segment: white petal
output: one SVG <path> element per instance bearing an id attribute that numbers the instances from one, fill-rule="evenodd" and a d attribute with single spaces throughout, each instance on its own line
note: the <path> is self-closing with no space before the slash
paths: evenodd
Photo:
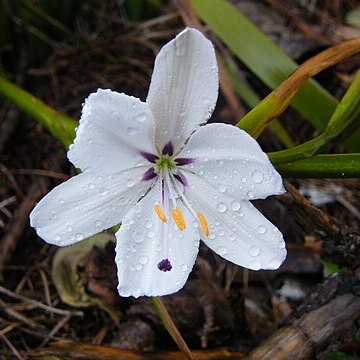
<path id="1" fill-rule="evenodd" d="M 185 141 L 195 129 L 209 119 L 215 106 L 218 94 L 218 72 L 215 53 L 212 43 L 208 40 L 197 30 L 188 28 L 163 47 L 156 58 L 147 101 L 152 111 L 156 124 L 156 135 L 157 143 L 160 149 L 171 140 L 175 148 L 175 153 L 182 147 Z"/>
<path id="2" fill-rule="evenodd" d="M 115 174 L 102 177 L 93 174 L 85 173 L 76 176 L 56 187 L 41 200 L 30 214 L 30 220 L 31 226 L 36 228 L 38 235 L 48 243 L 63 246 L 75 243 L 120 223 L 125 214 L 131 209 L 151 185 L 151 181 L 143 183 L 140 179 L 146 168 L 135 168 L 128 171 L 123 171 Z"/>
<path id="3" fill-rule="evenodd" d="M 154 212 L 154 205 L 160 201 L 160 182 L 127 214 L 120 229 L 116 234 L 117 239 L 116 254 L 116 262 L 118 267 L 119 293 L 123 296 L 160 296 L 174 293 L 183 287 L 194 265 L 199 246 L 199 232 L 196 221 L 186 209 L 182 209 L 187 228 L 183 231 L 178 230 L 172 220 L 168 218 L 166 223 L 161 222 Z M 164 272 L 158 269 L 157 264 L 166 257 L 173 267 L 170 271 Z"/>
<path id="4" fill-rule="evenodd" d="M 156 153 L 154 146 L 154 121 L 147 104 L 140 101 L 139 99 L 109 90 L 98 89 L 96 93 L 91 94 L 85 101 L 83 108 L 79 126 L 76 133 L 76 137 L 68 152 L 68 158 L 74 165 L 84 171 L 90 170 L 99 174 L 110 174 L 131 167 L 144 165 L 148 162 L 140 155 L 139 150 L 151 153 Z"/>
<path id="5" fill-rule="evenodd" d="M 192 174 L 187 174 L 190 186 L 185 193 L 192 203 L 195 210 L 203 213 L 209 225 L 209 236 L 201 238 L 211 249 L 224 258 L 236 264 L 253 270 L 266 269 L 277 269 L 286 257 L 286 253 L 285 244 L 282 235 L 278 229 L 270 222 L 248 201 L 238 201 L 225 194 L 217 192 L 214 188 L 210 186 L 200 178 Z"/>
<path id="6" fill-rule="evenodd" d="M 193 134 L 184 148 L 178 155 L 179 158 L 195 158 L 194 162 L 190 164 L 180 167 L 200 175 L 202 179 L 223 193 L 225 193 L 238 199 L 263 199 L 270 195 L 276 195 L 285 193 L 281 177 L 270 162 L 267 156 L 261 149 L 256 140 L 244 131 L 232 125 L 220 124 L 209 124 L 202 127 Z"/>

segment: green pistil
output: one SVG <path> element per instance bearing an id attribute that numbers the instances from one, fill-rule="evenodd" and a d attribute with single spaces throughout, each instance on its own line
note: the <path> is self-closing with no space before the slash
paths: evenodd
<path id="1" fill-rule="evenodd" d="M 161 155 L 159 159 L 157 160 L 155 164 L 158 171 L 160 172 L 167 169 L 168 170 L 172 170 L 176 167 L 174 162 L 172 158 L 168 155 Z"/>

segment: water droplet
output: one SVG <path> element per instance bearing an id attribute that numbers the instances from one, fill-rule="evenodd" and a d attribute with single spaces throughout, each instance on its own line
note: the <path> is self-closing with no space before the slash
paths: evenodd
<path id="1" fill-rule="evenodd" d="M 51 221 L 55 221 L 58 217 L 56 214 L 52 214 L 50 218 Z"/>
<path id="2" fill-rule="evenodd" d="M 99 194 L 104 196 L 108 194 L 108 191 L 106 189 L 102 188 L 100 189 L 99 190 Z"/>
<path id="3" fill-rule="evenodd" d="M 78 241 L 80 241 L 84 239 L 84 235 L 81 233 L 77 233 L 75 236 L 75 240 Z"/>
<path id="4" fill-rule="evenodd" d="M 224 203 L 221 202 L 217 204 L 217 210 L 222 213 L 226 212 L 227 210 L 227 205 Z"/>
<path id="5" fill-rule="evenodd" d="M 139 259 L 139 263 L 143 265 L 147 264 L 148 262 L 148 257 L 146 256 L 141 256 Z"/>
<path id="6" fill-rule="evenodd" d="M 252 174 L 253 181 L 258 184 L 262 182 L 264 177 L 263 173 L 257 170 L 255 170 Z"/>
<path id="7" fill-rule="evenodd" d="M 128 134 L 131 136 L 135 135 L 135 134 L 137 131 L 137 129 L 132 127 L 128 127 L 127 130 Z"/>
<path id="8" fill-rule="evenodd" d="M 133 179 L 128 179 L 126 184 L 129 188 L 134 186 L 135 182 Z"/>
<path id="9" fill-rule="evenodd" d="M 139 114 L 135 117 L 138 122 L 143 122 L 147 120 L 147 114 L 145 113 L 141 113 Z"/>
<path id="10" fill-rule="evenodd" d="M 153 224 L 150 220 L 147 220 L 145 223 L 145 227 L 149 229 L 150 228 L 152 228 Z"/>
<path id="11" fill-rule="evenodd" d="M 76 205 L 74 208 L 77 212 L 79 210 L 79 206 Z"/>
<path id="12" fill-rule="evenodd" d="M 96 221 L 95 222 L 95 226 L 97 227 L 101 227 L 102 223 L 102 222 L 98 220 Z"/>
<path id="13" fill-rule="evenodd" d="M 258 227 L 258 231 L 260 234 L 264 234 L 266 231 L 266 230 L 265 226 L 261 225 Z"/>
<path id="14" fill-rule="evenodd" d="M 60 241 L 61 238 L 60 235 L 55 235 L 54 240 L 56 241 Z"/>
<path id="15" fill-rule="evenodd" d="M 249 264 L 249 268 L 253 270 L 260 270 L 262 266 L 261 262 L 257 261 L 254 261 Z"/>
<path id="16" fill-rule="evenodd" d="M 89 189 L 94 189 L 95 188 L 95 184 L 91 183 L 89 183 L 88 186 Z"/>
<path id="17" fill-rule="evenodd" d="M 218 232 L 219 237 L 220 236 L 223 236 L 225 233 L 226 232 L 222 229 L 221 228 Z"/>
<path id="18" fill-rule="evenodd" d="M 216 250 L 216 251 L 218 255 L 223 256 L 227 254 L 227 249 L 225 247 L 221 247 Z"/>
<path id="19" fill-rule="evenodd" d="M 155 236 L 155 232 L 153 231 L 149 231 L 148 234 L 149 239 L 150 238 L 154 238 Z"/>
<path id="20" fill-rule="evenodd" d="M 244 177 L 242 177 L 241 180 L 244 184 L 246 182 L 246 178 Z"/>
<path id="21" fill-rule="evenodd" d="M 64 204 L 64 200 L 63 199 L 59 199 L 58 201 L 60 204 Z"/>
<path id="22" fill-rule="evenodd" d="M 238 211 L 240 209 L 241 205 L 239 201 L 234 200 L 231 204 L 231 209 L 234 211 Z"/>
<path id="23" fill-rule="evenodd" d="M 254 197 L 254 193 L 252 191 L 248 191 L 247 194 L 249 198 L 249 199 L 253 199 Z"/>
<path id="24" fill-rule="evenodd" d="M 188 266 L 184 264 L 182 265 L 181 266 L 181 271 L 185 272 L 186 270 L 187 272 Z"/>
<path id="25" fill-rule="evenodd" d="M 281 238 L 278 243 L 278 245 L 280 249 L 284 249 L 286 247 L 285 243 Z"/>
<path id="26" fill-rule="evenodd" d="M 143 242 L 144 239 L 142 233 L 139 232 L 135 232 L 134 237 L 134 241 L 137 243 L 139 243 Z"/>
<path id="27" fill-rule="evenodd" d="M 67 229 L 68 232 L 70 232 L 74 229 L 70 226 L 68 226 Z"/>
<path id="28" fill-rule="evenodd" d="M 226 192 L 226 186 L 222 184 L 221 183 L 218 187 L 218 190 L 222 193 Z"/>
<path id="29" fill-rule="evenodd" d="M 281 261 L 278 261 L 280 260 L 275 258 L 271 260 L 270 261 L 268 265 L 268 267 L 272 269 L 276 269 L 280 267 L 281 263 Z"/>
<path id="30" fill-rule="evenodd" d="M 135 270 L 139 271 L 143 269 L 143 265 L 141 264 L 136 264 L 135 266 Z"/>
<path id="31" fill-rule="evenodd" d="M 258 256 L 260 253 L 260 248 L 256 246 L 251 246 L 249 250 L 250 255 L 253 256 Z"/>

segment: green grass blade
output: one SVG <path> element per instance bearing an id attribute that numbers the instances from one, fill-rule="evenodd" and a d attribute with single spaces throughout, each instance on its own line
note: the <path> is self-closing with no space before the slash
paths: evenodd
<path id="1" fill-rule="evenodd" d="M 330 154 L 313 156 L 313 157 L 289 163 L 275 165 L 276 169 L 285 177 L 296 178 L 360 178 L 360 153 L 354 154 Z"/>
<path id="2" fill-rule="evenodd" d="M 48 106 L 38 99 L 33 96 L 29 93 L 6 80 L 4 77 L 0 76 L 0 93 L 15 104 L 20 109 L 37 120 L 40 123 L 47 128 L 50 133 L 57 139 L 61 141 L 66 148 L 71 144 L 75 136 L 75 129 L 77 122 L 73 119 L 63 114 L 62 114 Z"/>
<path id="3" fill-rule="evenodd" d="M 244 64 L 266 84 L 269 88 L 273 89 L 280 85 L 292 71 L 296 70 L 297 64 L 289 57 L 236 8 L 225 0 L 189 0 L 195 11 L 201 19 L 205 21 L 214 32 Z M 328 121 L 335 110 L 337 102 L 329 93 L 313 80 L 310 80 L 303 84 L 295 96 L 292 101 L 292 106 L 298 111 L 316 127 L 321 130 L 325 129 Z M 358 133 L 356 139 L 352 139 L 348 147 L 354 151 L 360 151 L 360 133 Z M 263 107 L 259 108 L 257 114 L 259 116 L 266 116 L 267 112 L 273 109 L 274 104 L 263 104 Z"/>
<path id="4" fill-rule="evenodd" d="M 325 150 L 331 146 L 344 139 L 360 126 L 360 71 L 358 71 L 353 81 L 337 107 L 324 132 L 319 136 L 307 142 L 290 149 L 267 154 L 274 164 L 284 163 L 298 160 L 312 156 Z"/>

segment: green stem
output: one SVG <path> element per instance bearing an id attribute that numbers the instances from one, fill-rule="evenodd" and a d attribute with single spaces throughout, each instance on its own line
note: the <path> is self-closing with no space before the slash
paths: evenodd
<path id="1" fill-rule="evenodd" d="M 162 322 L 166 329 L 173 339 L 179 348 L 188 360 L 195 360 L 191 352 L 174 323 L 163 302 L 160 297 L 152 297 L 152 302 Z"/>
<path id="2" fill-rule="evenodd" d="M 0 75 L 0 94 L 4 95 L 9 100 L 13 102 L 16 106 L 27 114 L 31 116 L 48 129 L 51 134 L 57 139 L 61 141 L 66 148 L 71 144 L 75 136 L 75 129 L 77 122 L 73 119 L 51 108 L 29 93 L 13 84 Z"/>
<path id="3" fill-rule="evenodd" d="M 319 155 L 309 158 L 289 163 L 277 164 L 275 166 L 278 171 L 285 177 L 300 178 L 356 178 L 360 177 L 360 154 L 329 154 L 325 155 Z"/>

